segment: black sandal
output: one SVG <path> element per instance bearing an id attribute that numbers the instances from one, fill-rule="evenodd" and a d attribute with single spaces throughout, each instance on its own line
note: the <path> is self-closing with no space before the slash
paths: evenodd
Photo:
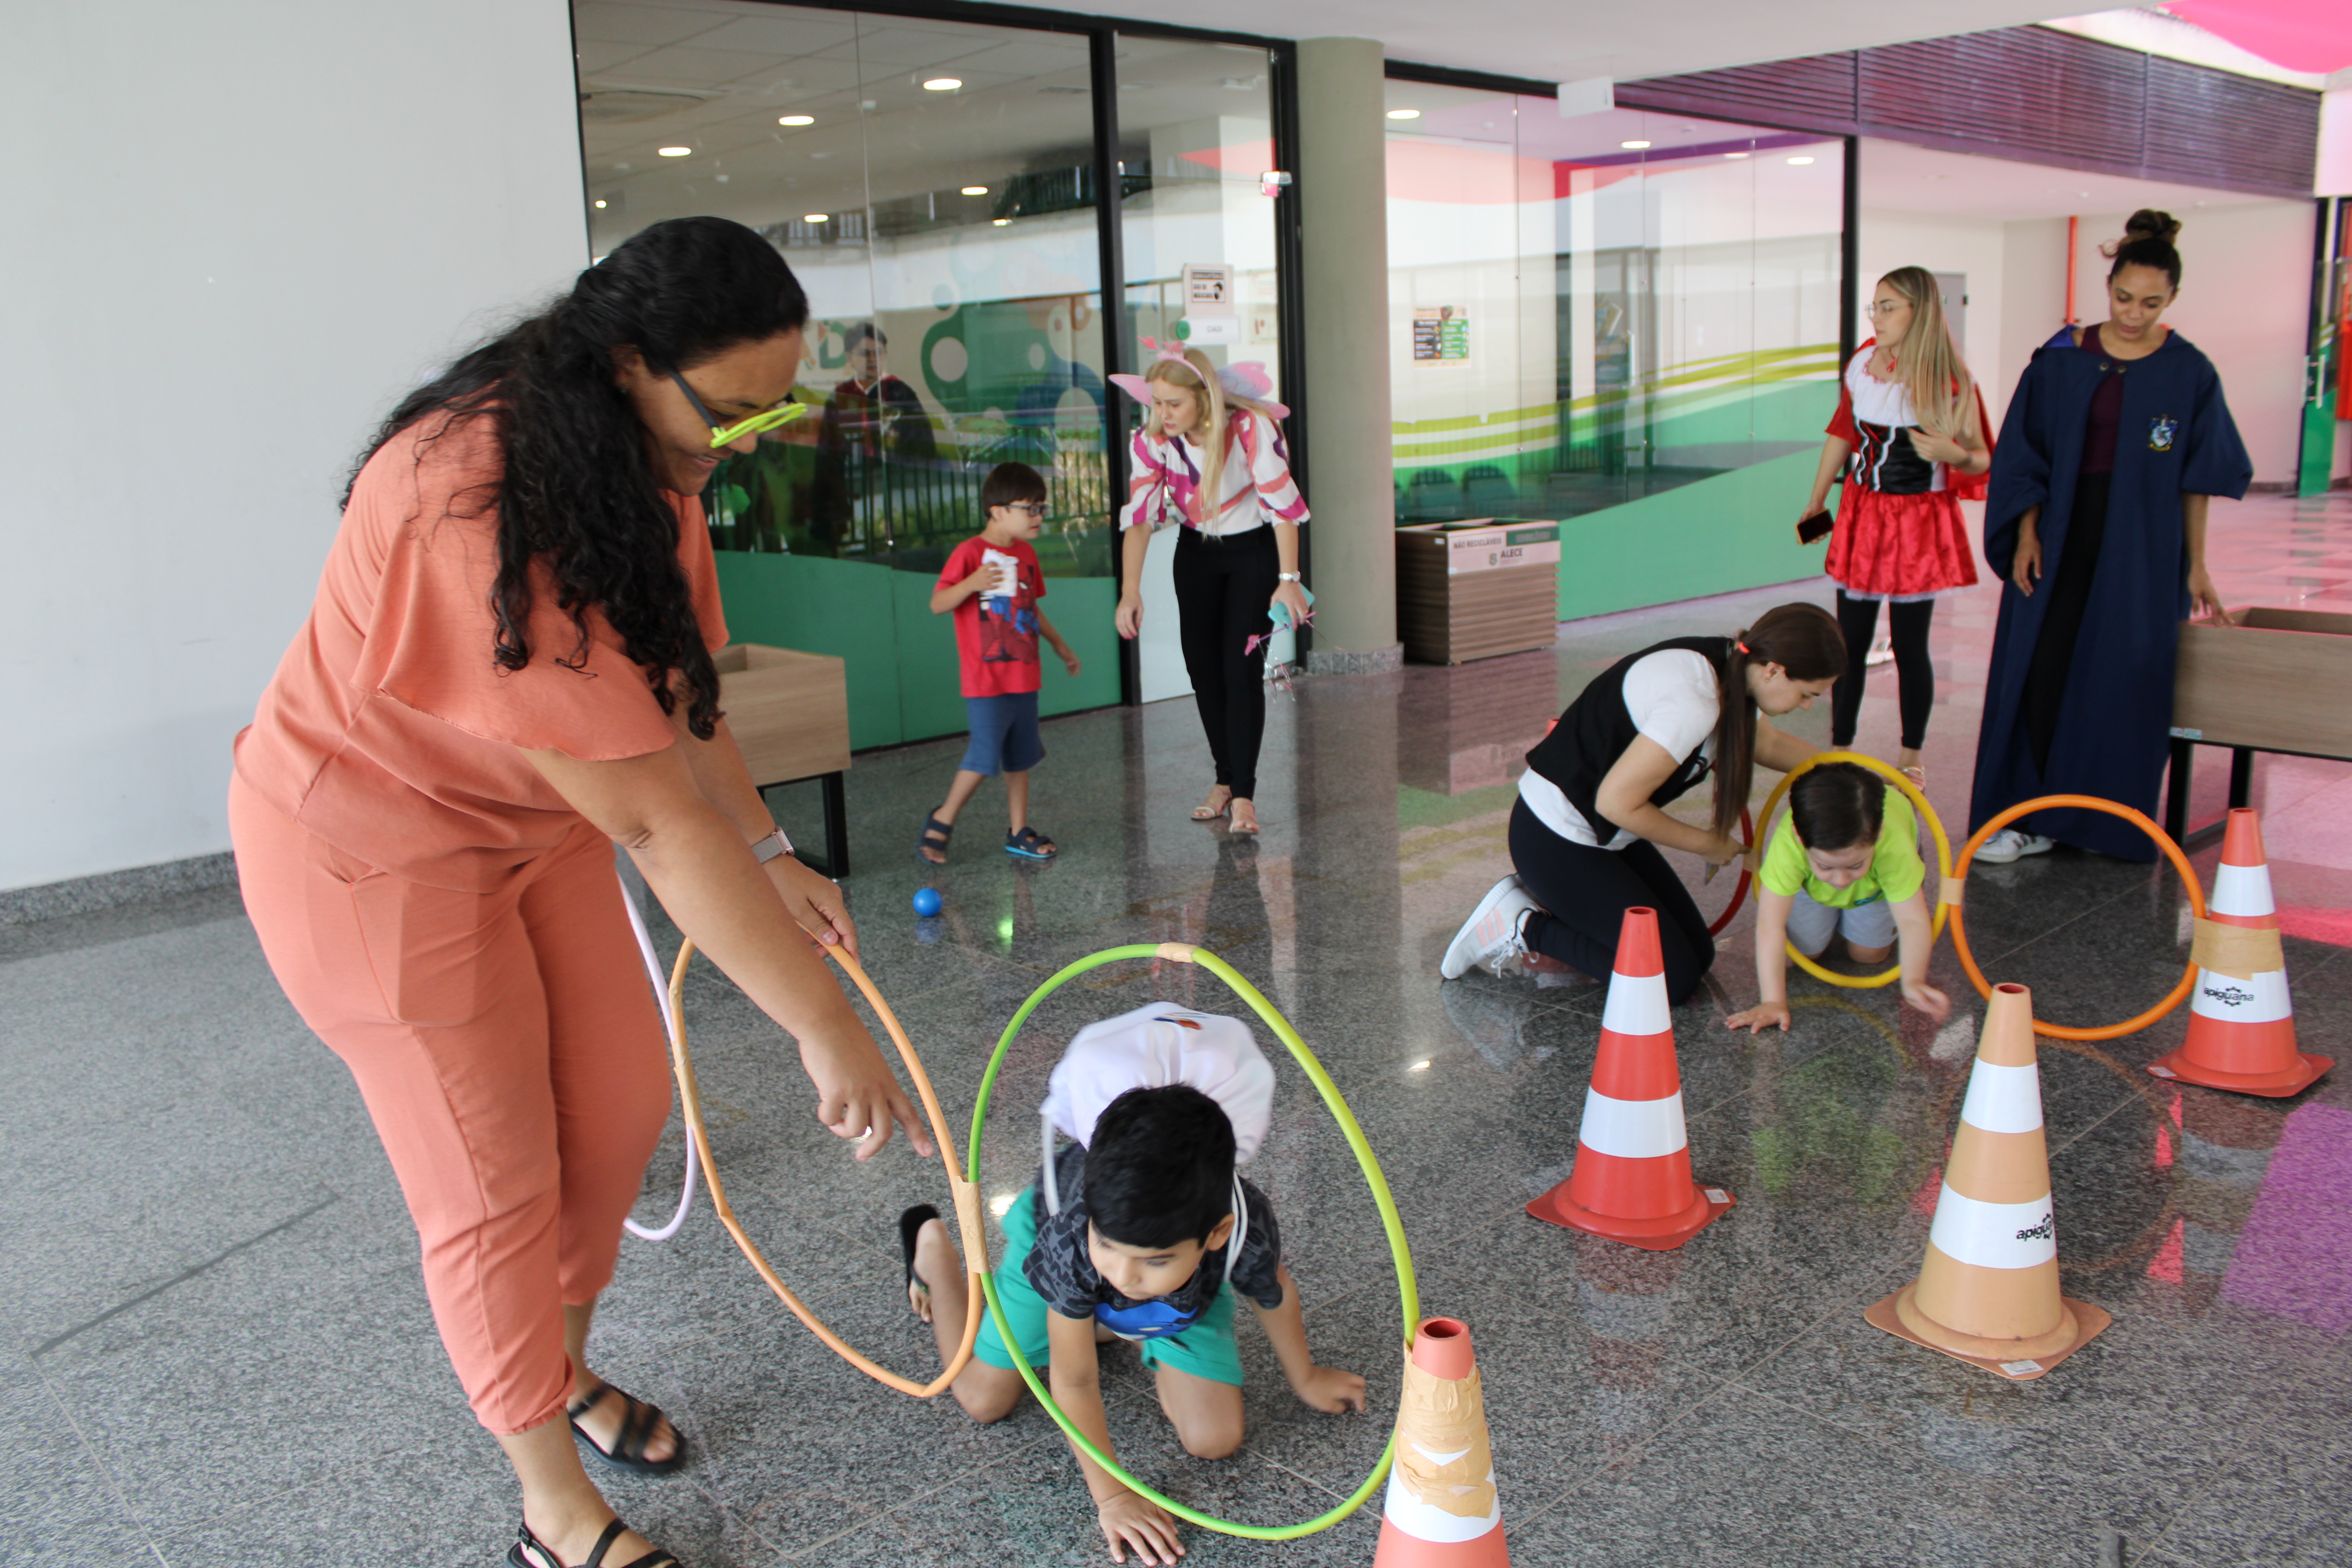
<path id="1" fill-rule="evenodd" d="M 525 1522 L 519 1528 L 519 1537 L 506 1556 L 510 1568 L 567 1568 L 553 1550 L 539 1540 Z M 617 1517 L 604 1530 L 582 1568 L 604 1568 L 604 1558 L 614 1542 L 628 1529 Z M 674 1555 L 657 1548 L 618 1568 L 684 1568 Z"/>
<path id="2" fill-rule="evenodd" d="M 1024 826 L 1017 833 L 1008 832 L 1005 847 L 1006 854 L 1016 858 L 1040 861 L 1049 861 L 1056 858 L 1058 851 L 1054 842 L 1039 833 L 1032 826 Z"/>
<path id="3" fill-rule="evenodd" d="M 608 1384 L 602 1384 L 594 1392 L 569 1406 L 568 1415 L 576 1434 L 604 1460 L 619 1468 L 645 1474 L 669 1474 L 679 1468 L 686 1460 L 686 1444 L 672 1423 L 674 1452 L 663 1460 L 646 1458 L 644 1447 L 666 1417 L 658 1406 L 628 1394 Z M 606 1449 L 581 1426 L 579 1418 L 600 1403 L 608 1394 L 616 1395 L 630 1407 L 614 1447 Z"/>
<path id="4" fill-rule="evenodd" d="M 933 815 L 927 815 L 927 820 L 919 837 L 916 852 L 919 861 L 929 866 L 945 865 L 950 838 L 953 831 L 953 824 L 942 823 Z M 927 854 L 929 850 L 937 850 L 941 858 L 935 861 Z"/>
<path id="5" fill-rule="evenodd" d="M 918 1237 L 923 1226 L 941 1216 L 934 1205 L 925 1204 L 907 1208 L 899 1217 L 898 1226 L 910 1309 L 923 1321 L 929 1321 L 929 1316 L 914 1301 L 915 1293 L 920 1289 L 928 1305 L 929 1286 L 916 1274 L 915 1262 Z"/>

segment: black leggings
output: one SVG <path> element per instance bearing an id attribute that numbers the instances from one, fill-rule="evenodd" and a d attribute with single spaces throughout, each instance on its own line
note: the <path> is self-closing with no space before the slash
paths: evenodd
<path id="1" fill-rule="evenodd" d="M 1527 917 L 1521 933 L 1529 948 L 1605 982 L 1613 970 L 1618 940 L 1626 910 L 1646 905 L 1656 910 L 1666 987 L 1670 1003 L 1680 1004 L 1695 991 L 1715 958 L 1714 940 L 1692 897 L 1654 845 L 1638 838 L 1619 851 L 1579 844 L 1557 835 L 1521 800 L 1515 804 L 1507 834 L 1512 862 L 1526 890 L 1543 909 Z"/>
<path id="2" fill-rule="evenodd" d="M 1278 580 L 1279 565 L 1273 526 L 1263 524 L 1248 531 L 1222 538 L 1203 538 L 1196 529 L 1183 528 L 1173 563 L 1174 587 L 1179 606 L 1181 647 L 1214 763 L 1216 783 L 1229 787 L 1236 797 L 1255 800 L 1257 764 L 1265 724 L 1264 643 L 1253 653 L 1244 651 L 1251 637 L 1272 632 L 1268 608 Z"/>
<path id="3" fill-rule="evenodd" d="M 1916 751 L 1922 746 L 1935 696 L 1935 678 L 1927 645 L 1934 599 L 1891 603 L 1888 606 L 1890 636 L 1898 678 L 1902 747 Z M 1832 748 L 1849 749 L 1854 739 L 1868 668 L 1866 661 L 1879 616 L 1879 600 L 1850 597 L 1841 589 L 1837 595 L 1837 617 L 1848 654 L 1847 670 L 1832 690 Z"/>

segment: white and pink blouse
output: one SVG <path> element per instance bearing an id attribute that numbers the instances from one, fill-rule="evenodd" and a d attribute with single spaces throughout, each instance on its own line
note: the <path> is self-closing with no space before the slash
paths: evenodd
<path id="1" fill-rule="evenodd" d="M 1289 469 L 1287 446 L 1278 424 L 1262 414 L 1238 408 L 1231 414 L 1217 507 L 1213 517 L 1206 512 L 1202 493 L 1202 475 L 1199 452 L 1181 437 L 1153 437 L 1147 429 L 1139 429 L 1132 439 L 1130 495 L 1120 511 L 1119 528 L 1177 522 L 1218 537 L 1243 533 L 1272 522 L 1304 523 L 1309 511 Z"/>

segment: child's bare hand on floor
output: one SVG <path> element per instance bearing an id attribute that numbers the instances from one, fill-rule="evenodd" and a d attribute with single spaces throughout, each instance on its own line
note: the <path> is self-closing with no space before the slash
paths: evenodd
<path id="1" fill-rule="evenodd" d="M 1098 1504 L 1098 1521 L 1115 1563 L 1125 1563 L 1127 1551 L 1133 1551 L 1139 1564 L 1174 1564 L 1184 1552 L 1173 1518 L 1160 1508 L 1131 1491 L 1123 1490 Z"/>
<path id="2" fill-rule="evenodd" d="M 1360 1375 L 1339 1369 L 1318 1365 L 1311 1368 L 1295 1390 L 1301 1401 L 1316 1410 L 1329 1414 L 1338 1414 L 1349 1410 L 1360 1412 L 1366 1408 L 1367 1384 Z"/>

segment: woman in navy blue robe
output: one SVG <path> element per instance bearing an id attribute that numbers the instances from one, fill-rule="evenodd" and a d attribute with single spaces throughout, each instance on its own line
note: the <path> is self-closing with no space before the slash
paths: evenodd
<path id="1" fill-rule="evenodd" d="M 2010 403 L 1990 477 L 1985 516 L 1985 555 L 2004 582 L 1976 763 L 1969 828 L 2024 799 L 2063 792 L 2103 797 L 2155 816 L 2170 728 L 2179 625 L 2195 608 L 2220 609 L 2204 564 L 2205 516 L 2210 496 L 2242 497 L 2252 471 L 2210 361 L 2158 320 L 2177 293 L 2180 265 L 2168 214 L 2136 213 L 2109 274 L 2110 320 L 2036 352 Z M 2056 840 L 2128 860 L 2152 861 L 2158 852 L 2140 828 L 2106 814 L 2070 808 L 2037 812 L 1990 837 L 1977 858 L 1998 863 L 2049 849 Z"/>

